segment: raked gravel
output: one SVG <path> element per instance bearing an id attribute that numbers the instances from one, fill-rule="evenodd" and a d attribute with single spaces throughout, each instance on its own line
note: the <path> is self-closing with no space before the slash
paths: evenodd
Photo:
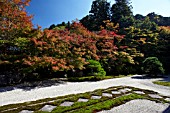
<path id="1" fill-rule="evenodd" d="M 112 108 L 111 110 L 107 110 L 99 112 L 97 113 L 170 113 L 170 110 L 166 109 L 169 107 L 169 104 L 156 103 L 156 102 L 148 100 L 144 100 L 138 99 L 137 100 L 133 100 L 117 107 Z"/>
<path id="2" fill-rule="evenodd" d="M 161 78 L 157 79 L 141 79 L 141 75 L 133 75 L 135 76 L 131 77 L 118 78 L 106 80 L 95 82 L 67 82 L 63 84 L 54 85 L 46 87 L 38 87 L 28 90 L 23 89 L 19 88 L 14 88 L 14 90 L 5 91 L 6 88 L 0 88 L 0 106 L 9 104 L 20 103 L 28 101 L 34 101 L 39 99 L 56 97 L 58 96 L 62 96 L 70 94 L 85 93 L 83 92 L 93 91 L 96 89 L 102 89 L 114 86 L 121 86 L 119 85 L 136 87 L 138 88 L 152 90 L 161 94 L 161 95 L 168 96 L 170 97 L 170 87 L 162 86 L 153 84 L 152 81 L 157 80 L 161 80 Z"/>

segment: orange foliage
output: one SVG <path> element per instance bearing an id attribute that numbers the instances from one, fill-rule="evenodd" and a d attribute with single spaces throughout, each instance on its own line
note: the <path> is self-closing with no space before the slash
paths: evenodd
<path id="1" fill-rule="evenodd" d="M 32 15 L 28 15 L 26 11 L 25 10 L 25 6 L 27 6 L 29 4 L 30 0 L 3 0 L 3 3 L 1 0 L 0 7 L 0 29 L 1 33 L 5 33 L 2 35 L 6 35 L 8 36 L 4 36 L 5 39 L 10 37 L 10 35 L 13 34 L 15 34 L 17 29 L 20 30 L 27 29 L 31 29 L 33 25 L 32 26 L 31 18 L 32 20 Z M 10 34 L 9 36 L 8 33 Z M 11 34 L 10 33 L 11 32 L 12 32 Z"/>
<path id="2" fill-rule="evenodd" d="M 88 64 L 87 60 L 92 59 L 96 60 L 100 60 L 108 58 L 115 58 L 115 53 L 118 49 L 114 42 L 115 38 L 119 37 L 123 38 L 123 36 L 118 35 L 114 32 L 106 30 L 99 31 L 98 33 L 93 33 L 89 31 L 85 28 L 79 23 L 78 22 L 74 22 L 71 26 L 70 30 L 64 29 L 66 30 L 45 30 L 42 32 L 36 34 L 41 34 L 41 35 L 31 38 L 31 45 L 30 50 L 32 50 L 31 55 L 23 60 L 24 64 L 25 65 L 37 68 L 41 67 L 42 68 L 48 68 L 48 70 L 57 71 L 76 69 L 84 69 L 84 65 Z"/>

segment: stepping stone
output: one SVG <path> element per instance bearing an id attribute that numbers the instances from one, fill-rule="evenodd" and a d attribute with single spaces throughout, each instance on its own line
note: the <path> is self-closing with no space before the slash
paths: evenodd
<path id="1" fill-rule="evenodd" d="M 102 93 L 102 96 L 107 97 L 112 97 L 112 94 L 108 93 Z"/>
<path id="2" fill-rule="evenodd" d="M 154 98 L 159 98 L 157 99 L 162 98 L 164 98 L 160 96 L 155 94 L 147 94 L 151 97 Z"/>
<path id="3" fill-rule="evenodd" d="M 20 111 L 22 112 L 18 112 L 21 113 L 33 113 L 33 111 L 25 110 Z"/>
<path id="4" fill-rule="evenodd" d="M 53 101 L 48 101 L 48 103 L 52 103 L 56 101 L 57 100 L 51 100 Z"/>
<path id="5" fill-rule="evenodd" d="M 75 103 L 74 102 L 70 102 L 66 101 L 68 102 L 63 102 L 63 103 L 59 105 L 61 106 L 71 106 Z"/>
<path id="6" fill-rule="evenodd" d="M 165 100 L 170 102 L 170 98 L 166 98 Z"/>
<path id="7" fill-rule="evenodd" d="M 78 102 L 86 102 L 90 99 L 86 99 L 80 98 L 79 97 Z"/>
<path id="8" fill-rule="evenodd" d="M 120 89 L 119 92 L 125 93 L 131 91 L 132 91 L 132 89 L 126 88 L 124 89 Z"/>
<path id="9" fill-rule="evenodd" d="M 126 88 L 123 90 L 132 91 L 132 89 L 128 88 Z"/>
<path id="10" fill-rule="evenodd" d="M 121 92 L 116 91 L 112 91 L 112 94 L 121 94 Z"/>
<path id="11" fill-rule="evenodd" d="M 91 99 L 101 99 L 101 96 L 91 96 Z"/>
<path id="12" fill-rule="evenodd" d="M 139 94 L 146 94 L 144 92 L 140 91 L 134 91 L 134 93 Z"/>
<path id="13" fill-rule="evenodd" d="M 45 111 L 50 112 L 55 108 L 58 106 L 46 105 L 44 107 L 39 110 L 41 111 Z"/>

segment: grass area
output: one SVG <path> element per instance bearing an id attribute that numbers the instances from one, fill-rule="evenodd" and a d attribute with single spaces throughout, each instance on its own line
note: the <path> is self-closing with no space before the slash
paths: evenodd
<path id="1" fill-rule="evenodd" d="M 138 99 L 147 99 L 159 102 L 167 102 L 163 100 L 165 99 L 155 99 L 151 98 L 146 94 L 157 94 L 157 93 L 152 91 L 140 89 L 132 87 L 122 86 L 118 86 L 116 87 L 112 87 L 105 89 L 99 89 L 89 92 L 84 93 L 74 94 L 63 96 L 58 97 L 54 98 L 48 98 L 35 101 L 27 102 L 23 103 L 0 106 L 0 112 L 7 113 L 17 113 L 21 111 L 22 110 L 28 110 L 35 111 L 35 113 L 48 113 L 46 112 L 38 111 L 45 105 L 51 105 L 58 106 L 51 112 L 54 113 L 66 113 L 64 112 L 71 113 L 91 113 L 107 109 L 110 109 L 114 107 L 125 103 L 131 100 Z M 111 91 L 116 91 L 125 88 L 129 88 L 133 90 L 126 93 L 123 93 L 115 95 L 112 95 L 112 98 L 108 97 L 104 97 L 104 96 L 100 99 L 91 99 L 91 96 L 102 96 L 102 93 L 110 93 L 111 95 Z M 59 105 L 64 102 L 67 101 L 73 102 L 75 103 L 71 106 L 66 106 L 68 107 L 62 106 Z M 76 101 L 80 98 L 90 99 L 87 101 L 89 102 L 80 102 Z M 133 92 L 134 91 L 142 91 L 146 93 L 141 95 L 140 95 Z"/>
<path id="2" fill-rule="evenodd" d="M 156 84 L 166 86 L 170 87 L 170 82 L 160 81 L 155 81 L 152 83 Z"/>
<path id="3" fill-rule="evenodd" d="M 96 81 L 108 79 L 116 78 L 120 78 L 129 76 L 133 76 L 131 75 L 119 75 L 115 76 L 106 76 L 102 77 L 98 76 L 94 76 L 80 77 L 69 77 L 67 81 L 73 82 L 77 82 L 90 81 Z"/>

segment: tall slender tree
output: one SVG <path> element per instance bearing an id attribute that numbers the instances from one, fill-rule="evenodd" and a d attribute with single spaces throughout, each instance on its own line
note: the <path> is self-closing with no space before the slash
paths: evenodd
<path id="1" fill-rule="evenodd" d="M 105 25 L 103 21 L 106 20 L 110 20 L 110 4 L 111 3 L 107 2 L 107 0 L 97 0 L 93 1 L 91 8 L 91 10 L 89 12 L 90 14 L 82 19 L 82 20 L 79 21 L 90 30 L 96 31 L 100 29 L 100 26 L 104 26 Z M 88 21 L 90 22 L 90 26 L 89 27 L 89 23 L 86 22 Z"/>
<path id="2" fill-rule="evenodd" d="M 116 3 L 112 5 L 111 10 L 111 16 L 112 14 L 111 19 L 112 22 L 117 24 L 118 23 L 120 22 L 122 18 L 126 17 L 133 16 L 132 10 L 131 12 L 132 6 L 130 4 L 130 0 L 115 0 Z"/>

